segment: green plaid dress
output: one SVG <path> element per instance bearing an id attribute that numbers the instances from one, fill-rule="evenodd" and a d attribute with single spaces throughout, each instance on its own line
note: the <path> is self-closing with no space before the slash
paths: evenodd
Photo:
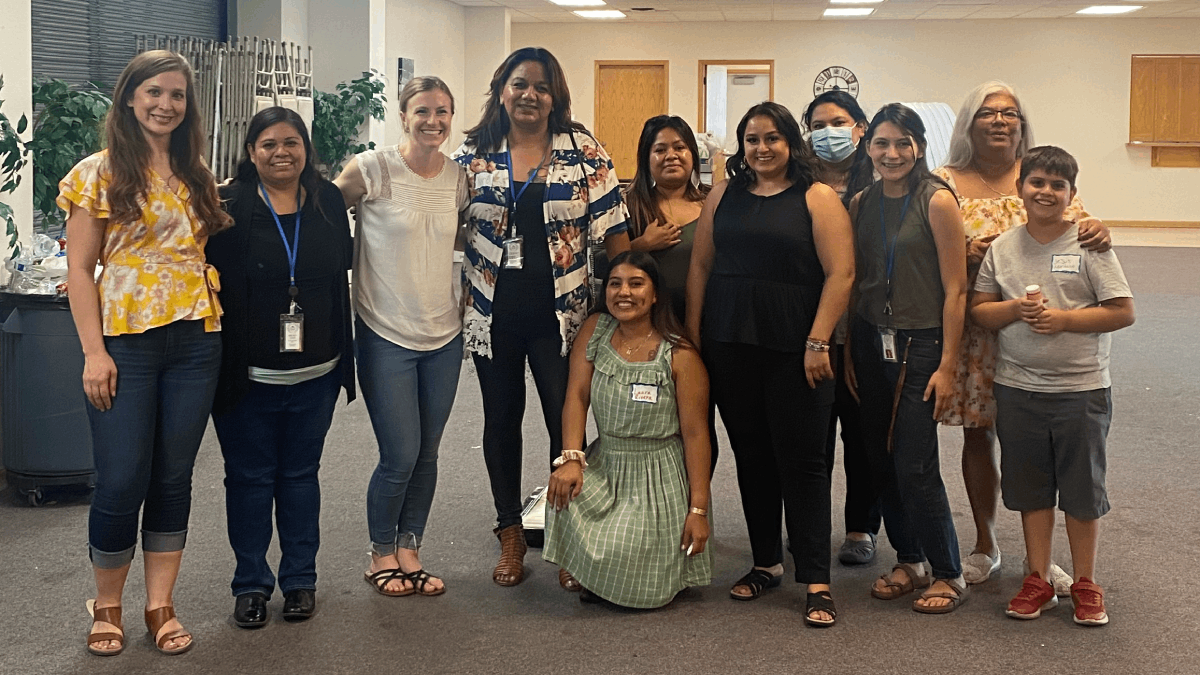
<path id="1" fill-rule="evenodd" d="M 680 541 L 689 506 L 689 492 L 671 363 L 671 346 L 664 339 L 653 362 L 626 362 L 610 344 L 617 320 L 603 313 L 587 347 L 586 356 L 594 365 L 590 402 L 599 430 L 599 443 L 589 459 L 581 493 L 563 512 L 548 509 L 544 558 L 565 568 L 587 589 L 610 602 L 627 607 L 650 608 L 666 605 L 683 588 L 709 584 L 713 565 L 709 550 L 689 558 L 680 548 Z M 648 403 L 631 400 L 633 384 L 657 385 L 657 403 Z"/>

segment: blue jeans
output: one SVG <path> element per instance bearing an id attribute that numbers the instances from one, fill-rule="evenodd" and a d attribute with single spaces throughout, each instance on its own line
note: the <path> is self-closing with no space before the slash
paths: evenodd
<path id="1" fill-rule="evenodd" d="M 270 597 L 277 581 L 265 559 L 273 534 L 272 513 L 278 529 L 281 554 L 278 583 L 283 593 L 298 589 L 316 589 L 316 556 L 319 546 L 320 489 L 318 479 L 322 450 L 340 390 L 341 370 L 336 368 L 322 377 L 292 385 L 275 385 L 251 382 L 248 392 L 236 406 L 222 414 L 212 416 L 224 459 L 228 537 L 237 562 L 231 587 L 235 596 L 258 591 Z"/>
<path id="2" fill-rule="evenodd" d="M 92 434 L 96 484 L 89 515 L 89 545 L 92 564 L 101 569 L 117 569 L 130 563 L 137 541 L 139 508 L 142 512 L 142 546 L 146 552 L 172 552 L 184 549 L 191 503 L 191 481 L 194 462 L 204 434 L 215 391 L 221 359 L 220 333 L 205 333 L 203 320 L 177 321 L 142 333 L 104 337 L 105 345 L 118 370 L 117 386 L 111 409 L 101 412 L 87 402 L 86 407 Z"/>
<path id="3" fill-rule="evenodd" d="M 380 460 L 370 480 L 367 496 L 367 520 L 374 552 L 378 555 L 391 555 L 397 548 L 416 549 L 420 546 L 436 488 L 438 447 L 455 399 L 463 355 L 463 342 L 461 334 L 439 349 L 424 351 L 406 349 L 379 336 L 361 320 L 357 318 L 355 343 L 359 383 L 379 448 Z"/>
<path id="4" fill-rule="evenodd" d="M 940 470 L 937 424 L 933 417 L 935 400 L 922 401 L 930 377 L 940 365 L 942 349 L 941 329 L 901 330 L 896 333 L 896 346 L 901 362 L 893 363 L 883 361 L 879 330 L 860 318 L 854 320 L 852 344 L 854 366 L 857 379 L 863 435 L 888 537 L 900 563 L 929 562 L 935 579 L 954 579 L 962 574 L 957 536 Z M 903 382 L 896 393 L 903 366 Z"/>

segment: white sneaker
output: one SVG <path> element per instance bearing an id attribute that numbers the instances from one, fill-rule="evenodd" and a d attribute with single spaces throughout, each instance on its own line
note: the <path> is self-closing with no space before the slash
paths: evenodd
<path id="1" fill-rule="evenodd" d="M 1053 586 L 1057 597 L 1063 598 L 1071 596 L 1071 587 L 1074 582 L 1073 578 L 1055 563 L 1051 562 L 1048 569 L 1046 581 Z M 1024 575 L 1028 576 L 1030 571 L 1027 559 L 1023 560 L 1023 567 Z"/>
<path id="2" fill-rule="evenodd" d="M 977 584 L 985 582 L 995 573 L 999 571 L 1001 564 L 1001 555 L 998 550 L 993 558 L 984 553 L 973 553 L 962 560 L 963 578 L 969 584 Z"/>

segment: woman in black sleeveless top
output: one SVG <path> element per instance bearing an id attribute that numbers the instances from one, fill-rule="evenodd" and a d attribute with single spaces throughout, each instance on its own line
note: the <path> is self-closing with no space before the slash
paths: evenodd
<path id="1" fill-rule="evenodd" d="M 837 616 L 829 590 L 830 542 L 830 479 L 825 460 L 825 440 L 835 390 L 828 352 L 830 337 L 848 302 L 854 271 L 852 236 L 848 215 L 832 188 L 814 181 L 817 163 L 791 112 L 776 103 L 766 102 L 750 108 L 737 127 L 739 149 L 726 166 L 729 179 L 714 188 L 707 199 L 698 224 L 688 278 L 687 329 L 709 368 L 712 394 L 730 436 L 754 559 L 753 569 L 730 589 L 733 599 L 754 600 L 766 588 L 778 585 L 782 577 L 781 502 L 796 566 L 796 582 L 808 584 L 805 621 L 814 626 L 831 626 Z"/>

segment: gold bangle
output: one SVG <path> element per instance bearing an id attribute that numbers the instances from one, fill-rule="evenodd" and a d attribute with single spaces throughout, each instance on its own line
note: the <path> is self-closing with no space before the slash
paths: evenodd
<path id="1" fill-rule="evenodd" d="M 690 507 L 690 513 L 702 516 L 707 516 L 707 510 L 702 508 L 696 507 Z"/>

